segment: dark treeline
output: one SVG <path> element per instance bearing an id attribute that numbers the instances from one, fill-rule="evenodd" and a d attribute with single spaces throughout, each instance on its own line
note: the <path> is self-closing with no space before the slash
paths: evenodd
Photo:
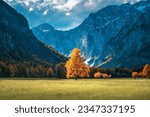
<path id="1" fill-rule="evenodd" d="M 61 73 L 64 72 L 65 72 L 62 66 L 64 66 L 64 63 L 60 63 L 60 64 L 53 66 L 55 65 L 41 64 L 40 64 L 36 62 L 26 62 L 10 63 L 12 64 L 4 62 L 1 61 L 0 64 L 0 76 L 3 77 L 31 77 L 35 78 L 40 77 L 50 78 L 53 77 L 57 77 L 61 78 L 65 76 Z"/>
<path id="2" fill-rule="evenodd" d="M 66 74 L 65 63 L 56 64 L 56 65 L 41 64 L 33 62 L 24 62 L 12 63 L 4 62 L 0 61 L 0 77 L 31 77 L 35 78 L 39 77 L 52 78 L 66 78 Z M 136 69 L 118 68 L 105 68 L 95 67 L 91 67 L 90 70 L 90 78 L 94 78 L 94 74 L 97 72 L 106 73 L 106 74 L 110 74 L 115 78 L 127 77 L 131 77 L 131 75 L 133 71 L 137 71 L 137 72 L 142 70 L 144 68 L 142 67 L 137 67 Z"/>

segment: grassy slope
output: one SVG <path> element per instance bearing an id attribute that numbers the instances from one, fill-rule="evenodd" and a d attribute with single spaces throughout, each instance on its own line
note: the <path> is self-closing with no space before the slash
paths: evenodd
<path id="1" fill-rule="evenodd" d="M 85 80 L 35 80 L 0 80 L 0 99 L 150 99 L 150 80 L 146 79 L 135 79 L 137 80 L 131 79 L 110 79 L 92 80 L 88 80 L 84 79 Z"/>

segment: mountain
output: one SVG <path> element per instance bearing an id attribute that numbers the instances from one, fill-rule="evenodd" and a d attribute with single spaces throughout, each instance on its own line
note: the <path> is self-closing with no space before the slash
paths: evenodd
<path id="1" fill-rule="evenodd" d="M 91 13 L 88 18 L 84 20 L 82 24 L 72 30 L 64 31 L 55 30 L 53 27 L 48 24 L 43 24 L 32 29 L 34 34 L 38 39 L 47 44 L 51 45 L 65 55 L 68 56 L 73 48 L 77 47 L 77 48 L 81 49 L 82 53 L 85 58 L 85 62 L 92 66 L 111 67 L 126 67 L 131 68 L 149 63 L 150 63 L 150 6 L 150 1 L 148 0 L 146 1 L 142 1 L 135 4 L 126 4 L 118 6 L 118 5 L 109 6 L 102 9 L 95 13 Z"/>
<path id="2" fill-rule="evenodd" d="M 33 35 L 32 30 L 30 30 L 26 18 L 17 12 L 11 7 L 3 1 L 1 0 L 0 3 L 0 60 L 3 61 L 11 62 L 26 61 L 35 61 L 50 62 L 51 64 L 55 64 L 66 60 L 66 57 L 65 57 L 57 51 L 50 46 L 48 46 L 45 44 L 41 42 Z"/>

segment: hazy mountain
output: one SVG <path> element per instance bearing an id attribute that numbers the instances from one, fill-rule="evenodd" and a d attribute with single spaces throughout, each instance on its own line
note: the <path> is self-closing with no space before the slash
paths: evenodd
<path id="1" fill-rule="evenodd" d="M 115 67 L 127 67 L 131 68 L 139 65 L 143 65 L 150 62 L 150 5 L 150 1 L 149 0 L 145 1 L 142 1 L 133 5 L 129 4 L 125 4 L 120 6 L 116 5 L 107 7 L 102 9 L 95 13 L 90 14 L 87 19 L 85 19 L 83 23 L 74 29 L 67 31 L 60 31 L 56 30 L 48 24 L 43 24 L 34 28 L 33 27 L 33 32 L 37 38 L 47 44 L 51 45 L 67 56 L 69 55 L 72 49 L 76 47 L 80 49 L 86 59 L 85 62 L 92 66 Z"/>
<path id="2" fill-rule="evenodd" d="M 34 61 L 43 61 L 49 62 L 53 64 L 55 64 L 66 60 L 66 58 L 51 47 L 49 45 L 49 47 L 44 44 L 35 38 L 35 37 L 32 32 L 29 28 L 27 20 L 26 21 L 25 17 L 18 13 L 12 8 L 7 4 L 1 0 L 0 3 L 0 60 L 5 61 L 13 62 L 33 60 Z"/>

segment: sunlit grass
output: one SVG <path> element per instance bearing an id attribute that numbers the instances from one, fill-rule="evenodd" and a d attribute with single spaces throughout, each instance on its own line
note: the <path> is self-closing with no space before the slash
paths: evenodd
<path id="1" fill-rule="evenodd" d="M 31 79 L 25 80 L 8 80 L 1 79 L 0 82 L 0 99 L 27 99 L 35 100 L 33 99 L 52 100 L 63 100 L 70 99 L 68 100 L 81 99 L 88 99 L 86 100 L 92 99 L 96 100 L 98 99 L 103 100 L 109 99 L 107 100 L 112 100 L 121 99 L 119 100 L 126 99 L 150 99 L 150 80 L 146 79 L 97 79 L 89 80 L 91 79 L 75 80 L 38 80 L 40 79 L 35 80 Z"/>

